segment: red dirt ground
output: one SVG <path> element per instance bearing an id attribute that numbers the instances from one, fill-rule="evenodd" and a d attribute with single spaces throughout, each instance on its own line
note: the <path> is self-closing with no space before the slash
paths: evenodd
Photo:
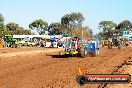
<path id="1" fill-rule="evenodd" d="M 109 49 L 105 48 L 100 49 L 100 55 L 95 57 L 91 57 L 81 58 L 77 57 L 67 58 L 59 58 L 54 55 L 56 55 L 58 51 L 57 51 L 54 53 L 48 53 L 48 55 L 44 54 L 46 53 L 28 54 L 18 55 L 10 57 L 8 54 L 8 52 L 20 52 L 28 50 L 41 50 L 45 48 L 27 48 L 29 49 L 23 48 L 25 49 L 0 49 L 0 52 L 6 52 L 7 54 L 7 56 L 5 57 L 1 57 L 0 55 L 0 88 L 98 88 L 99 84 L 87 84 L 83 86 L 79 86 L 76 81 L 76 77 L 78 74 L 78 68 L 79 66 L 84 67 L 87 69 L 87 73 L 90 74 L 100 74 L 98 73 L 107 74 L 111 74 L 117 67 L 115 66 L 120 66 L 128 57 L 132 57 L 132 48 L 123 48 L 119 50 L 116 48 L 111 49 L 113 50 L 107 50 Z"/>

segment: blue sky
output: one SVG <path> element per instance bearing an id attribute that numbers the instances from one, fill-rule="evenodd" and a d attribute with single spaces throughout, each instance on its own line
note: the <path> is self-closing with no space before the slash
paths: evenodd
<path id="1" fill-rule="evenodd" d="M 115 22 L 115 23 L 119 23 L 124 20 L 128 20 L 132 21 L 132 11 L 131 13 L 132 7 L 132 0 L 1 0 L 0 3 L 0 14 L 1 12 L 5 19 L 5 24 L 9 22 L 15 22 L 19 24 L 21 26 L 25 28 L 28 28 L 28 24 L 32 22 L 34 20 L 39 19 L 41 18 L 49 23 L 49 24 L 53 22 L 60 22 L 63 15 L 73 12 L 81 12 L 84 16 L 85 18 L 84 25 L 88 26 L 93 30 L 94 34 L 98 32 L 99 32 L 98 27 L 99 22 L 103 20 L 111 20 Z"/>

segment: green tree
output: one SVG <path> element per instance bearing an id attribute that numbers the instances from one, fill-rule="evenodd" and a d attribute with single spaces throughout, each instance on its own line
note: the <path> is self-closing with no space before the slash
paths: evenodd
<path id="1" fill-rule="evenodd" d="M 0 29 L 2 29 L 4 25 L 4 16 L 3 18 L 2 14 L 0 14 Z"/>
<path id="2" fill-rule="evenodd" d="M 0 31 L 0 38 L 4 36 L 5 35 L 10 35 L 10 32 L 8 31 L 6 26 L 3 26 L 2 30 L 1 28 Z"/>
<path id="3" fill-rule="evenodd" d="M 0 14 L 0 38 L 4 36 L 5 35 L 6 35 L 10 34 L 5 25 L 4 24 L 4 16 L 3 18 L 2 14 Z"/>
<path id="4" fill-rule="evenodd" d="M 123 30 L 127 30 L 128 28 L 128 30 L 131 29 L 132 29 L 132 24 L 129 20 L 125 20 L 123 21 L 116 26 L 116 29 Z"/>
<path id="5" fill-rule="evenodd" d="M 91 29 L 87 26 L 83 27 L 89 32 L 89 36 L 92 37 L 93 37 L 93 33 L 92 29 Z"/>
<path id="6" fill-rule="evenodd" d="M 30 30 L 24 29 L 25 28 L 18 26 L 20 25 L 13 22 L 12 22 L 10 23 L 9 23 L 6 25 L 7 29 L 10 33 L 12 35 L 16 34 L 17 35 L 26 34 L 24 35 L 28 34 L 31 34 Z"/>
<path id="7" fill-rule="evenodd" d="M 115 34 L 117 34 L 123 35 L 123 33 L 124 30 L 128 30 L 132 29 L 132 24 L 129 20 L 125 20 L 120 23 L 115 27 L 115 32 L 114 30 Z"/>
<path id="8" fill-rule="evenodd" d="M 15 33 L 16 34 L 21 35 L 25 34 L 26 35 L 31 35 L 31 34 L 30 30 L 25 29 L 22 27 L 18 27 L 20 28 L 16 30 Z"/>
<path id="9" fill-rule="evenodd" d="M 83 27 L 82 26 L 78 26 L 78 28 L 74 30 L 73 29 L 72 36 L 75 37 L 90 37 L 90 30 L 87 26 Z"/>
<path id="10" fill-rule="evenodd" d="M 107 38 L 112 37 L 113 33 L 113 31 L 115 28 L 117 24 L 112 21 L 101 21 L 99 24 L 99 29 L 102 30 L 102 34 L 101 32 L 103 38 Z"/>
<path id="11" fill-rule="evenodd" d="M 105 37 L 102 36 L 102 32 L 101 31 L 98 33 L 96 33 L 95 38 L 101 39 Z"/>
<path id="12" fill-rule="evenodd" d="M 82 25 L 82 21 L 83 22 L 85 18 L 83 16 L 80 12 L 76 13 L 78 12 L 74 12 L 69 14 L 64 15 L 61 19 L 61 23 L 63 26 L 64 29 L 65 27 L 65 32 L 66 34 L 70 34 L 71 36 L 72 31 L 76 29 L 79 25 Z"/>
<path id="13" fill-rule="evenodd" d="M 19 30 L 19 25 L 13 22 L 9 22 L 11 23 L 6 24 L 7 29 L 10 31 L 11 35 L 16 34 L 16 31 Z"/>
<path id="14" fill-rule="evenodd" d="M 45 33 L 46 30 L 47 32 L 48 24 L 47 22 L 42 20 L 43 19 L 41 19 L 33 21 L 30 25 L 29 23 L 29 28 L 33 30 L 37 30 L 38 33 L 41 34 Z"/>
<path id="15" fill-rule="evenodd" d="M 49 26 L 49 33 L 53 35 L 53 34 L 60 35 L 58 34 L 63 34 L 63 27 L 61 23 L 57 22 L 53 23 L 52 22 Z"/>

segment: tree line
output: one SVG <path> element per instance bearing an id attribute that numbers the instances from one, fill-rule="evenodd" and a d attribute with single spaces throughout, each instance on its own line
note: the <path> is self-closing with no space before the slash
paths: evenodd
<path id="1" fill-rule="evenodd" d="M 61 17 L 60 22 L 53 22 L 50 24 L 45 20 L 41 19 L 37 19 L 33 21 L 29 24 L 29 29 L 25 29 L 25 28 L 18 26 L 20 25 L 14 22 L 11 22 L 7 24 L 4 24 L 4 18 L 1 13 L 0 16 L 0 32 L 1 30 L 0 37 L 1 37 L 5 35 L 12 35 L 14 34 L 19 35 L 23 34 L 27 35 L 27 34 L 31 35 L 29 34 L 35 34 L 31 32 L 31 30 L 35 30 L 41 35 L 46 33 L 44 32 L 48 32 L 49 35 L 56 35 L 63 34 L 65 36 L 74 36 L 81 37 L 82 33 L 83 30 L 83 36 L 92 36 L 93 34 L 92 30 L 87 26 L 84 26 L 82 25 L 84 20 L 85 20 L 84 15 L 83 17 L 82 13 L 78 12 L 73 12 L 69 14 L 67 14 Z"/>
<path id="2" fill-rule="evenodd" d="M 100 38 L 106 39 L 111 38 L 114 36 L 112 35 L 121 36 L 123 35 L 123 31 L 130 30 L 132 30 L 132 24 L 129 20 L 125 20 L 121 22 L 122 23 L 117 24 L 112 21 L 101 21 L 99 24 L 99 29 L 100 31 L 97 36 Z"/>
<path id="3" fill-rule="evenodd" d="M 0 37 L 4 37 L 2 36 L 7 35 L 19 34 L 17 35 L 26 34 L 31 34 L 30 30 L 24 29 L 24 28 L 19 26 L 19 24 L 12 22 L 9 23 L 5 25 L 4 22 L 5 21 L 3 16 L 2 15 L 1 13 L 0 15 Z"/>
<path id="4" fill-rule="evenodd" d="M 35 30 L 41 35 L 46 33 L 44 32 L 48 32 L 49 35 L 56 35 L 63 34 L 65 36 L 72 36 L 81 37 L 82 35 L 82 30 L 83 32 L 83 36 L 85 36 L 92 37 L 93 35 L 92 29 L 91 29 L 87 26 L 83 26 L 83 21 L 84 23 L 85 18 L 82 13 L 78 12 L 73 12 L 68 14 L 67 14 L 63 16 L 60 18 L 60 22 L 53 22 L 50 24 L 45 20 L 41 19 L 37 19 L 33 21 L 29 24 L 29 29 L 25 29 L 25 28 L 19 26 L 19 24 L 13 22 L 7 23 L 9 24 L 4 24 L 4 18 L 1 13 L 0 16 L 0 37 L 4 36 L 5 35 L 11 35 L 15 34 L 17 35 L 26 34 L 24 35 L 31 34 L 35 34 L 31 32 L 31 30 Z M 101 21 L 98 26 L 100 31 L 96 36 L 97 38 L 97 36 L 101 38 L 103 37 L 105 39 L 111 37 L 115 34 L 116 35 L 123 35 L 123 31 L 126 30 L 132 29 L 132 24 L 129 20 L 125 20 L 118 24 L 117 24 L 112 21 L 107 21 Z"/>

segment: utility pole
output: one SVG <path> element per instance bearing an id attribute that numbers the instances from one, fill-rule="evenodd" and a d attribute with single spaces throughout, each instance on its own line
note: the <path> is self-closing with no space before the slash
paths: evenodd
<path id="1" fill-rule="evenodd" d="M 83 28 L 82 30 L 82 38 L 83 36 Z"/>

